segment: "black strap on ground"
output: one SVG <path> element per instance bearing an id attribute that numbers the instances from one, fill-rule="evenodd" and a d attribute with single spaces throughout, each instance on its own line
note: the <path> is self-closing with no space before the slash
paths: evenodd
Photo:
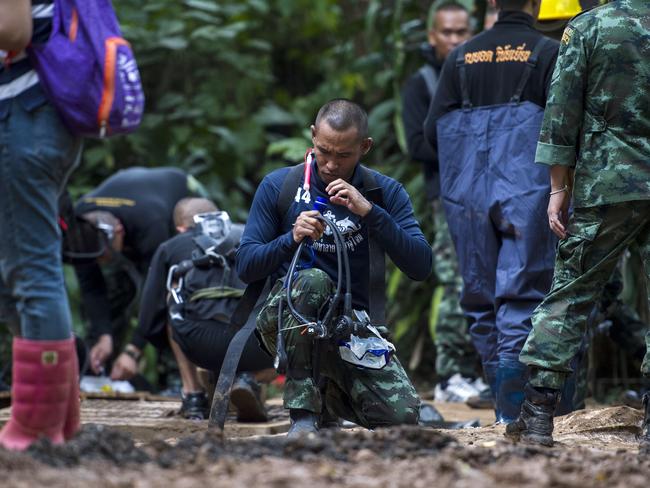
<path id="1" fill-rule="evenodd" d="M 231 317 L 230 323 L 239 329 L 230 342 L 224 358 L 216 385 L 211 407 L 208 425 L 208 429 L 218 429 L 221 433 L 223 431 L 228 411 L 230 393 L 241 355 L 250 335 L 255 329 L 256 321 L 248 318 L 264 288 L 266 279 L 254 282 L 248 285 L 244 293 Z M 283 220 L 295 195 L 295 191 L 303 174 L 304 162 L 291 168 L 284 180 L 278 197 L 277 206 L 279 214 Z"/>
<path id="2" fill-rule="evenodd" d="M 248 318 L 263 290 L 267 280 L 263 279 L 249 284 L 231 317 L 231 324 L 239 329 L 230 342 L 217 380 L 209 417 L 208 428 L 213 429 L 218 428 L 222 433 L 228 411 L 230 393 L 241 355 L 250 335 L 255 328 L 256 321 Z"/>

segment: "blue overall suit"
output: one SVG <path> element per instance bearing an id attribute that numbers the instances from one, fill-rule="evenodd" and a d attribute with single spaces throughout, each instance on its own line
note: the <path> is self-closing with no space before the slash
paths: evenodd
<path id="1" fill-rule="evenodd" d="M 471 319 L 470 333 L 481 358 L 487 376 L 495 388 L 497 421 L 506 422 L 514 419 L 520 411 L 527 368 L 517 359 L 531 328 L 531 314 L 547 293 L 552 282 L 556 239 L 548 228 L 546 212 L 550 187 L 548 168 L 533 162 L 544 109 L 531 101 L 521 101 L 522 93 L 537 62 L 539 53 L 548 40 L 541 39 L 529 55 L 517 88 L 509 103 L 505 104 L 472 107 L 469 97 L 464 48 L 459 49 L 456 59 L 463 102 L 461 108 L 445 114 L 437 122 L 437 141 L 443 202 L 464 283 L 461 305 Z"/>

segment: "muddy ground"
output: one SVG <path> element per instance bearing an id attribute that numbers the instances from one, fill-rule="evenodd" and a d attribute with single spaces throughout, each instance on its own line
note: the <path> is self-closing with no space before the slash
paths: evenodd
<path id="1" fill-rule="evenodd" d="M 647 487 L 650 473 L 650 456 L 639 456 L 636 439 L 642 412 L 626 407 L 585 410 L 556 420 L 556 446 L 550 449 L 511 443 L 504 438 L 502 425 L 455 431 L 444 431 L 421 427 L 381 429 L 372 432 L 361 429 L 326 430 L 317 437 L 288 442 L 283 434 L 247 435 L 259 431 L 245 426 L 238 428 L 231 420 L 225 438 L 206 431 L 206 423 L 196 423 L 173 418 L 173 408 L 159 408 L 150 414 L 151 425 L 137 424 L 134 418 L 123 418 L 122 423 L 103 420 L 96 413 L 103 404 L 86 401 L 83 413 L 84 425 L 77 437 L 62 447 L 41 441 L 24 454 L 0 450 L 0 487 L 60 486 L 71 487 L 227 486 L 232 487 L 284 486 L 327 487 L 408 487 L 457 486 L 462 487 L 497 486 L 604 486 Z M 442 405 L 441 409 L 466 417 L 474 412 L 462 412 L 462 408 Z M 152 407 L 141 402 L 121 408 L 133 413 L 140 409 Z M 274 426 L 284 425 L 281 409 L 274 407 Z M 156 417 L 165 427 L 157 428 Z"/>

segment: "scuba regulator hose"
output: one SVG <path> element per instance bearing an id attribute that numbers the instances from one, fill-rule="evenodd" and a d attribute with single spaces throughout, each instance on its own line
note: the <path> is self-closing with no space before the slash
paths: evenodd
<path id="1" fill-rule="evenodd" d="M 345 277 L 345 293 L 343 297 L 343 316 L 350 325 L 352 321 L 351 277 L 348 254 L 344 239 L 338 227 L 329 218 L 319 215 L 314 217 L 323 222 L 332 230 L 337 256 L 337 284 L 335 293 L 322 320 L 310 321 L 295 309 L 291 296 L 291 292 L 294 279 L 297 274 L 298 263 L 306 242 L 306 238 L 301 241 L 294 255 L 286 275 L 286 300 L 290 312 L 299 323 L 305 326 L 308 333 L 318 339 L 328 338 L 330 322 L 340 303 L 343 289 L 343 277 Z M 277 333 L 275 367 L 279 374 L 285 374 L 288 362 L 282 332 L 286 329 L 282 328 L 283 303 L 281 299 L 278 306 L 278 329 Z"/>

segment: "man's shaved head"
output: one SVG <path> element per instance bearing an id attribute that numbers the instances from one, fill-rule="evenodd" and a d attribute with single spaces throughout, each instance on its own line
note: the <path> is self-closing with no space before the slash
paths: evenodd
<path id="1" fill-rule="evenodd" d="M 317 115 L 314 127 L 318 128 L 321 122 L 325 121 L 333 129 L 338 132 L 343 132 L 351 128 L 356 128 L 359 139 L 364 139 L 368 137 L 368 116 L 364 109 L 356 103 L 350 100 L 349 99 L 333 99 L 322 106 Z"/>
<path id="2" fill-rule="evenodd" d="M 174 225 L 177 227 L 183 227 L 188 228 L 193 227 L 194 223 L 193 218 L 196 214 L 211 212 L 218 210 L 217 206 L 210 200 L 205 198 L 191 197 L 186 197 L 177 202 L 174 209 L 173 214 Z"/>

